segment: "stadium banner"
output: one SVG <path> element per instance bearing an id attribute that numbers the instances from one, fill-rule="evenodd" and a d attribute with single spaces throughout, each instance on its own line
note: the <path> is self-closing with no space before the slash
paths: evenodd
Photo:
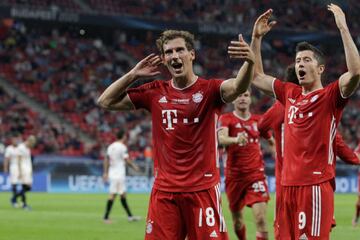
<path id="1" fill-rule="evenodd" d="M 80 193 L 108 193 L 108 184 L 104 183 L 101 176 L 87 175 L 66 175 L 56 174 L 51 176 L 51 183 L 49 189 L 48 187 L 49 192 L 57 192 Z M 150 193 L 153 182 L 153 178 L 149 178 L 144 176 L 128 176 L 126 179 L 127 192 L 132 193 Z M 358 188 L 357 183 L 358 185 L 357 176 L 348 176 L 344 177 L 336 177 L 336 193 L 356 193 Z M 268 186 L 270 192 L 275 192 L 275 176 L 268 176 Z M 224 193 L 224 177 L 222 177 L 221 182 L 221 189 Z"/>
<path id="2" fill-rule="evenodd" d="M 35 173 L 33 176 L 33 180 L 32 191 L 39 192 L 48 192 L 49 182 L 49 175 L 44 173 Z M 0 173 L 0 192 L 9 191 L 11 191 L 11 187 L 10 178 L 8 174 L 6 174 Z"/>

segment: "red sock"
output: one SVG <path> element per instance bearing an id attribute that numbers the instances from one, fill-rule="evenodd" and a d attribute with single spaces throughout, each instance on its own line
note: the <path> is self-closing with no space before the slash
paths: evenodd
<path id="1" fill-rule="evenodd" d="M 268 232 L 257 232 L 256 235 L 256 240 L 268 240 Z"/>
<path id="2" fill-rule="evenodd" d="M 244 224 L 243 227 L 240 229 L 235 229 L 235 232 L 239 240 L 246 240 L 246 228 Z"/>

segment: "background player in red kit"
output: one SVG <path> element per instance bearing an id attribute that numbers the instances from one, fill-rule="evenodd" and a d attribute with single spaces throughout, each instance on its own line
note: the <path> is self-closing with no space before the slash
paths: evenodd
<path id="1" fill-rule="evenodd" d="M 356 203 L 356 208 L 355 215 L 353 219 L 352 223 L 354 227 L 357 226 L 358 223 L 360 218 L 360 170 L 359 168 L 358 181 L 358 199 Z M 355 150 L 355 153 L 360 160 L 360 142 Z"/>
<path id="2" fill-rule="evenodd" d="M 250 109 L 251 100 L 250 91 L 248 90 L 237 98 L 234 102 L 234 111 L 221 115 L 219 122 L 220 126 L 218 132 L 219 143 L 227 147 L 227 156 L 225 174 L 225 187 L 233 220 L 235 232 L 239 240 L 245 240 L 246 236 L 245 225 L 242 210 L 246 205 L 252 208 L 257 231 L 256 236 L 256 240 L 268 239 L 268 231 L 266 221 L 266 215 L 267 203 L 269 199 L 268 187 L 264 170 L 264 162 L 260 146 L 260 133 L 258 127 L 258 123 L 261 116 L 257 115 L 251 114 Z M 270 133 L 262 135 L 268 140 L 271 145 L 275 145 Z M 244 135 L 246 140 L 242 142 Z"/>
<path id="3" fill-rule="evenodd" d="M 168 30 L 162 33 L 156 43 L 161 53 L 161 57 L 152 54 L 143 59 L 130 71 L 107 88 L 98 100 L 99 105 L 109 110 L 130 110 L 143 108 L 151 112 L 154 148 L 154 172 L 155 180 L 150 199 L 145 239 L 183 239 L 187 236 L 188 240 L 197 239 L 228 239 L 224 219 L 222 215 L 219 180 L 220 182 L 217 155 L 216 123 L 224 102 L 231 102 L 236 99 L 238 95 L 246 91 L 253 76 L 253 65 L 254 57 L 250 48 L 239 35 L 239 40 L 242 50 L 242 57 L 245 61 L 235 78 L 224 81 L 213 79 L 207 80 L 195 75 L 193 71 L 193 63 L 195 56 L 193 35 L 185 31 Z M 155 81 L 143 85 L 137 88 L 127 89 L 133 82 L 142 77 L 159 75 L 158 66 L 162 61 L 165 65 L 173 78 L 168 81 Z"/>
<path id="4" fill-rule="evenodd" d="M 321 81 L 321 75 L 325 69 L 323 55 L 318 49 L 307 43 L 298 44 L 295 61 L 295 67 L 300 86 L 289 83 L 284 83 L 268 75 L 260 73 L 255 67 L 253 84 L 268 94 L 274 96 L 285 106 L 284 132 L 284 157 L 281 183 L 283 187 L 283 201 L 280 207 L 279 221 L 282 225 L 279 236 L 283 239 L 329 239 L 334 209 L 334 173 L 333 166 L 335 158 L 335 141 L 336 130 L 342 111 L 346 104 L 348 97 L 358 88 L 360 77 L 360 60 L 358 51 L 352 39 L 346 23 L 345 16 L 341 9 L 333 3 L 327 7 L 334 15 L 336 24 L 340 31 L 344 47 L 348 72 L 341 75 L 340 79 L 323 88 Z M 253 33 L 252 44 L 254 52 L 260 51 L 259 41 L 274 24 L 274 22 L 267 23 L 273 11 L 269 10 L 255 22 Z M 229 48 L 229 53 L 233 58 L 237 58 L 237 44 L 233 43 Z"/>

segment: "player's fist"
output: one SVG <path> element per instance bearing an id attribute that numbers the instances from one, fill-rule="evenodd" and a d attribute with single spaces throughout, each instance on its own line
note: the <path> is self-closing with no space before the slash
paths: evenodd
<path id="1" fill-rule="evenodd" d="M 276 23 L 276 21 L 269 21 L 269 20 L 272 15 L 273 10 L 272 9 L 268 9 L 267 11 L 258 17 L 254 24 L 253 30 L 252 37 L 258 38 L 263 36 L 272 29 L 272 28 Z"/>
<path id="2" fill-rule="evenodd" d="M 242 132 L 238 134 L 237 139 L 237 143 L 241 146 L 245 146 L 248 142 L 248 137 L 246 133 L 247 132 Z"/>

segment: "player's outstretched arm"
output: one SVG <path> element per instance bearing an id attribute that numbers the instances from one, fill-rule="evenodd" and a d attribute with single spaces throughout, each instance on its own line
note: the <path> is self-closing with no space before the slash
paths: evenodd
<path id="1" fill-rule="evenodd" d="M 344 97 L 348 97 L 356 90 L 359 85 L 360 81 L 360 58 L 358 50 L 352 38 L 346 22 L 345 14 L 340 7 L 334 4 L 328 5 L 328 10 L 332 12 L 334 16 L 336 24 L 340 32 L 342 40 L 344 47 L 345 54 L 348 71 L 342 75 L 341 74 L 339 85 L 340 83 L 340 88 L 341 92 Z"/>
<path id="2" fill-rule="evenodd" d="M 360 165 L 360 160 L 354 151 L 348 146 L 347 145 L 340 134 L 338 133 L 337 133 L 335 138 L 336 144 L 336 155 L 343 161 L 348 164 L 356 165 Z"/>
<path id="3" fill-rule="evenodd" d="M 150 54 L 139 62 L 137 64 L 133 69 L 110 85 L 101 95 L 98 99 L 97 102 L 100 107 L 111 110 L 128 110 L 135 109 L 129 97 L 126 93 L 126 89 L 135 81 L 140 78 L 147 77 L 151 77 L 160 74 L 160 72 L 158 69 L 158 65 L 162 63 L 160 57 L 154 54 Z"/>
<path id="4" fill-rule="evenodd" d="M 272 85 L 274 79 L 275 78 L 271 76 L 264 73 L 263 68 L 261 52 L 261 43 L 263 36 L 269 32 L 276 23 L 276 21 L 269 21 L 272 14 L 272 9 L 270 9 L 258 17 L 254 24 L 252 35 L 251 47 L 254 53 L 255 57 L 254 78 L 252 82 L 256 87 L 265 93 L 269 95 L 273 96 L 273 92 Z"/>
<path id="5" fill-rule="evenodd" d="M 245 60 L 236 77 L 237 78 L 232 78 L 225 81 L 221 86 L 221 93 L 224 100 L 229 103 L 233 101 L 241 94 L 245 92 L 248 88 L 253 77 L 254 65 L 254 55 L 250 47 L 244 40 L 240 33 L 238 41 L 232 41 L 228 49 L 228 53 L 230 56 L 230 58 L 233 58 Z"/>

